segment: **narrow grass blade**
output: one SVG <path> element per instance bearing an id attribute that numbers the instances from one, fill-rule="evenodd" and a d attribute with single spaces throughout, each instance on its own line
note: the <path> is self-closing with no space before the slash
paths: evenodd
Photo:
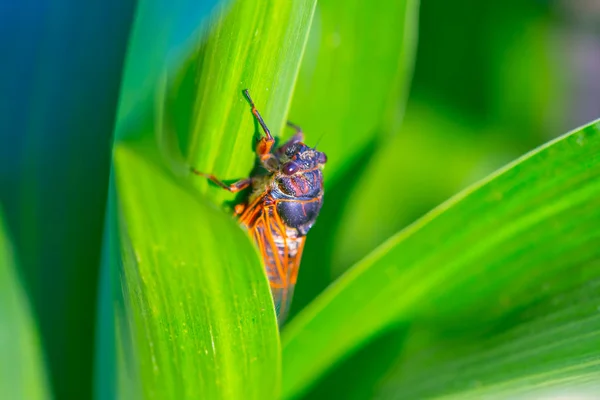
<path id="1" fill-rule="evenodd" d="M 284 375 L 284 396 L 290 397 L 302 392 L 326 370 L 370 337 L 397 322 L 431 318 L 439 321 L 466 318 L 477 321 L 493 320 L 514 307 L 528 303 L 600 276 L 600 267 L 594 262 L 600 255 L 600 231 L 596 228 L 600 222 L 600 123 L 596 122 L 562 137 L 528 154 L 455 197 L 388 241 L 346 273 L 288 326 L 283 339 Z"/>

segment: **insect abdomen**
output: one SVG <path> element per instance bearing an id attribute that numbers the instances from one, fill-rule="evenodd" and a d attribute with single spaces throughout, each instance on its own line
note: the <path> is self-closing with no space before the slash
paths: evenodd
<path id="1" fill-rule="evenodd" d="M 284 226 L 276 215 L 276 208 L 272 205 L 263 208 L 263 214 L 253 227 L 253 237 L 262 254 L 274 301 L 279 321 L 283 321 L 288 311 L 296 280 L 304 243 L 305 237 L 299 235 L 297 229 Z"/>
<path id="2" fill-rule="evenodd" d="M 299 231 L 301 235 L 306 235 L 307 233 L 314 223 L 319 213 L 322 203 L 322 198 L 319 197 L 311 200 L 280 200 L 277 204 L 277 211 L 280 217 L 288 227 L 295 228 Z"/>

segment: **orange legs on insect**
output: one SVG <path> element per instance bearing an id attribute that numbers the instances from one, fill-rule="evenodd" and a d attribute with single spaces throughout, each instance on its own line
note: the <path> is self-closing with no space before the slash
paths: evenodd
<path id="1" fill-rule="evenodd" d="M 259 158 L 265 167 L 269 170 L 268 160 L 274 157 L 271 151 L 274 144 L 275 140 L 249 94 L 248 89 L 244 89 L 243 93 L 252 108 L 252 113 L 260 125 L 265 135 L 257 142 L 256 152 Z M 235 193 L 247 188 L 251 185 L 253 181 L 252 177 L 243 179 L 228 185 L 219 179 L 214 175 L 201 172 L 192 167 L 189 169 L 195 174 L 206 178 L 222 188 L 230 192 Z M 287 125 L 295 130 L 296 133 L 288 142 L 298 142 L 303 141 L 304 137 L 302 129 L 298 126 L 288 121 Z M 244 210 L 245 206 L 241 204 L 235 207 L 235 214 L 240 215 Z"/>
<path id="2" fill-rule="evenodd" d="M 272 158 L 271 151 L 272 147 L 275 141 L 262 117 L 256 107 L 252 99 L 249 94 L 248 89 L 247 89 L 242 92 L 250 104 L 252 108 L 252 112 L 258 122 L 261 126 L 266 136 L 260 139 L 257 145 L 256 152 L 262 162 L 266 162 L 271 156 Z"/>
<path id="3" fill-rule="evenodd" d="M 257 145 L 256 152 L 262 163 L 272 157 L 271 150 L 275 141 L 262 117 L 256 107 L 247 89 L 242 92 L 251 105 L 253 114 L 261 126 L 265 134 L 265 136 L 260 139 Z M 207 174 L 199 171 L 192 167 L 190 171 L 197 175 L 205 177 L 222 188 L 233 193 L 238 192 L 248 187 L 252 184 L 252 178 L 245 178 L 231 184 L 227 185 L 212 174 Z"/>

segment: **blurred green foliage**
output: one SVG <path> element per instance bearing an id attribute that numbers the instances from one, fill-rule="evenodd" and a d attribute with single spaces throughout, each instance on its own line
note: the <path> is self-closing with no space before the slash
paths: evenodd
<path id="1" fill-rule="evenodd" d="M 46 368 L 43 355 L 36 321 L 31 312 L 31 306 L 27 295 L 18 275 L 18 262 L 4 222 L 4 216 L 0 208 L 0 322 L 0 352 L 5 360 L 0 365 L 0 387 L 5 398 L 41 400 L 50 398 Z"/>
<path id="2" fill-rule="evenodd" d="M 311 383 L 322 371 L 352 352 L 354 347 L 394 326 L 426 324 L 433 331 L 464 324 L 475 330 L 525 308 L 569 290 L 588 285 L 588 280 L 600 277 L 599 251 L 595 244 L 599 241 L 600 203 L 600 123 L 596 122 L 548 144 L 510 164 L 431 211 L 424 217 L 392 237 L 356 264 L 300 313 L 283 332 L 283 384 L 285 397 L 294 397 Z M 527 386 L 525 374 L 535 375 L 536 368 L 552 374 L 554 369 L 537 359 L 522 374 L 522 383 L 518 385 L 506 381 L 506 386 Z M 505 379 L 505 369 L 496 371 L 484 379 L 487 386 Z M 439 388 L 440 394 L 466 391 L 464 384 Z M 598 329 L 591 323 L 581 337 L 598 335 Z M 398 351 L 399 363 L 409 365 L 413 360 Z M 574 374 L 556 372 L 568 381 Z M 359 368 L 369 371 L 370 365 L 363 361 Z M 398 382 L 397 391 L 411 390 Z M 595 353 L 589 342 L 584 351 Z M 556 341 L 568 339 L 557 332 Z M 564 363 L 574 362 L 564 355 Z M 572 318 L 585 326 L 573 313 Z M 345 385 L 361 385 L 354 381 Z"/>
<path id="3" fill-rule="evenodd" d="M 416 47 L 419 2 L 415 0 L 385 1 L 374 7 L 366 1 L 351 1 L 327 0 L 319 3 L 301 67 L 290 113 L 290 120 L 302 125 L 309 145 L 315 145 L 329 156 L 324 179 L 327 193 L 317 226 L 313 228 L 304 251 L 303 278 L 299 281 L 291 311 L 292 315 L 305 306 L 332 281 L 328 262 L 336 242 L 335 231 L 351 188 L 372 155 L 367 149 L 374 150 L 377 145 L 388 140 L 396 128 L 403 113 L 411 76 Z M 384 36 L 387 40 L 373 40 Z"/>
<path id="4" fill-rule="evenodd" d="M 192 392 L 233 397 L 251 380 L 248 391 L 276 398 L 281 363 L 265 281 L 260 281 L 255 251 L 222 212 L 235 197 L 187 173 L 189 164 L 231 181 L 246 176 L 252 165 L 253 121 L 240 90 L 248 87 L 275 136 L 285 137 L 282 127 L 287 116 L 305 129 L 308 143 L 328 153 L 325 206 L 307 241 L 289 326 L 302 326 L 330 294 L 314 300 L 340 276 L 332 291 L 368 260 L 374 249 L 445 200 L 513 159 L 570 129 L 598 117 L 598 96 L 594 96 L 594 49 L 599 49 L 598 14 L 581 2 L 552 1 L 386 0 L 374 5 L 366 0 L 278 1 L 261 4 L 240 0 L 222 3 L 213 11 L 216 1 L 54 2 L 38 0 L 34 6 L 9 2 L 0 6 L 0 50 L 4 56 L 0 73 L 0 199 L 10 237 L 2 241 L 0 271 L 13 271 L 2 283 L 15 290 L 19 305 L 0 315 L 0 324 L 23 329 L 24 336 L 0 370 L 31 363 L 28 377 L 33 392 L 18 397 L 90 398 L 94 384 L 98 399 L 159 394 L 183 397 Z M 284 378 L 284 393 L 313 398 L 340 396 L 347 398 L 460 395 L 465 397 L 528 395 L 524 377 L 535 372 L 536 384 L 550 391 L 568 387 L 586 394 L 597 375 L 593 303 L 596 273 L 568 276 L 564 285 L 523 288 L 521 284 L 544 274 L 526 262 L 515 275 L 489 277 L 467 267 L 468 285 L 454 292 L 442 282 L 436 288 L 441 300 L 430 304 L 423 316 L 392 322 L 318 367 L 283 365 L 283 373 L 306 367 L 315 375 L 293 390 Z M 569 248 L 597 249 L 580 228 L 598 200 L 584 196 L 580 215 L 568 222 L 549 218 L 537 232 L 562 235 L 563 243 L 555 249 L 567 265 L 581 261 Z M 463 316 L 479 302 L 470 287 L 489 289 L 483 301 L 513 299 L 481 319 Z M 129 161 L 121 161 L 121 191 L 109 179 L 113 129 Z M 232 352 L 209 358 L 183 357 L 193 348 L 203 349 L 209 337 Z M 503 263 L 507 269 L 520 265 L 516 260 L 536 256 L 535 242 L 548 238 L 540 233 L 526 239 L 531 244 Z M 571 179 L 584 185 L 593 180 L 584 170 L 593 166 L 591 153 Z M 357 329 L 331 317 L 317 327 L 335 336 L 336 328 Z M 247 266 L 243 274 L 214 274 L 202 268 L 231 268 Z M 184 237 L 187 214 L 198 237 Z M 172 270 L 175 258 L 199 269 Z M 314 345 L 295 335 L 297 352 Z M 182 322 L 202 327 L 186 337 Z M 439 244 L 432 239 L 426 255 L 435 256 Z M 190 309 L 174 303 L 176 296 L 186 296 Z M 439 322 L 439 311 L 451 304 L 454 308 Z M 553 360 L 544 371 L 535 369 L 547 359 Z M 141 254 L 150 264 L 131 262 Z M 37 351 L 36 326 L 40 334 L 41 354 Z M 499 197 L 511 194 L 511 180 Z M 205 240 L 221 251 L 207 251 Z M 414 281 L 427 284 L 425 272 Z M 213 377 L 198 384 L 198 375 Z M 552 156 L 540 166 L 553 165 Z"/>
<path id="5" fill-rule="evenodd" d="M 113 129 L 123 64 L 134 6 L 134 1 L 97 1 L 85 2 L 41 1 L 3 2 L 0 6 L 0 50 L 3 61 L 0 70 L 0 197 L 19 264 L 19 272 L 40 332 L 53 394 L 58 399 L 83 399 L 92 396 L 92 371 L 96 328 L 97 286 Z"/>

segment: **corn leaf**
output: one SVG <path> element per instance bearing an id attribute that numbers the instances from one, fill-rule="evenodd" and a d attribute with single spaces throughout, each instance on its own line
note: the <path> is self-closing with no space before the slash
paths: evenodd
<path id="1" fill-rule="evenodd" d="M 246 235 L 229 216 L 200 200 L 192 190 L 177 186 L 165 170 L 146 161 L 143 154 L 124 145 L 118 145 L 115 156 L 117 188 L 122 261 L 120 306 L 117 310 L 117 342 L 123 362 L 119 377 L 122 397 L 177 398 L 274 398 L 279 391 L 279 342 L 274 311 L 266 277 L 261 267 L 257 252 Z"/>
<path id="2" fill-rule="evenodd" d="M 232 218 L 210 202 L 220 205 L 233 196 L 189 172 L 190 166 L 226 180 L 248 176 L 254 160 L 254 143 L 259 131 L 241 90 L 248 89 L 275 137 L 283 126 L 315 6 L 315 0 L 267 3 L 240 1 L 218 5 L 210 19 L 160 65 L 147 70 L 152 87 L 150 91 L 141 87 L 142 82 L 130 72 L 126 75 L 122 95 L 125 99 L 119 112 L 112 192 L 114 201 L 109 218 L 110 230 L 104 246 L 116 241 L 117 252 L 106 251 L 112 273 L 104 279 L 114 286 L 107 298 L 113 299 L 117 335 L 115 360 L 118 370 L 114 383 L 119 397 L 194 398 L 276 398 L 280 388 L 280 349 L 274 310 L 266 277 L 254 245 Z M 134 38 L 128 61 L 144 50 L 144 24 L 153 19 L 139 17 L 134 28 Z M 152 94 L 150 99 L 128 95 L 137 90 Z"/>
<path id="3" fill-rule="evenodd" d="M 351 269 L 290 323 L 283 338 L 284 373 L 283 392 L 287 398 L 303 391 L 336 362 L 377 333 L 396 324 L 422 320 L 449 321 L 468 320 L 472 323 L 495 321 L 507 312 L 600 277 L 599 252 L 600 188 L 600 124 L 595 122 L 553 141 L 526 155 L 456 196 L 389 240 Z"/>
<path id="4" fill-rule="evenodd" d="M 555 398 L 559 396 L 583 398 L 593 398 L 600 388 L 600 366 L 598 344 L 600 340 L 600 316 L 598 312 L 600 280 L 594 279 L 563 293 L 554 294 L 546 299 L 517 310 L 493 324 L 484 325 L 470 333 L 455 325 L 459 334 L 450 335 L 444 334 L 443 327 L 435 324 L 422 324 L 415 326 L 405 344 L 405 354 L 374 391 L 378 398 L 438 398 L 453 399 L 506 398 Z"/>

